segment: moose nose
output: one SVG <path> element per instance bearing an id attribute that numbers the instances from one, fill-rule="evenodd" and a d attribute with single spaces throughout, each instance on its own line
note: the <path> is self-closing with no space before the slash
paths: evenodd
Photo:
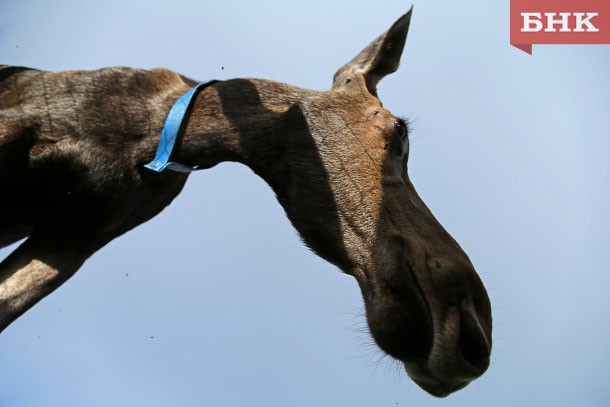
<path id="1" fill-rule="evenodd" d="M 491 350 L 491 312 L 487 295 L 482 283 L 469 261 L 459 261 L 461 257 L 457 257 L 458 260 L 451 261 L 447 259 L 436 258 L 431 260 L 428 266 L 431 270 L 437 292 L 441 299 L 441 307 L 448 309 L 456 307 L 459 311 L 459 322 L 457 335 L 457 348 L 463 359 L 470 367 L 474 374 L 480 375 L 488 368 Z"/>
<path id="2" fill-rule="evenodd" d="M 490 342 L 487 337 L 472 306 L 466 306 L 462 305 L 460 311 L 459 340 L 458 338 L 459 349 L 465 361 L 471 365 L 476 370 L 478 374 L 482 374 L 489 366 L 491 347 Z"/>

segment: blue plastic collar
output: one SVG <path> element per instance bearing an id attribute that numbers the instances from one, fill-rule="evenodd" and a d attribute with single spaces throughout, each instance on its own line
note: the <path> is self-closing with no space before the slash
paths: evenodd
<path id="1" fill-rule="evenodd" d="M 169 161 L 176 140 L 183 125 L 186 120 L 186 115 L 190 110 L 195 95 L 201 90 L 217 81 L 198 84 L 176 101 L 169 112 L 162 130 L 156 154 L 154 160 L 150 163 L 145 165 L 146 168 L 157 172 L 161 172 L 165 169 L 181 172 L 189 172 L 199 169 L 196 167 L 190 167 L 182 164 Z"/>

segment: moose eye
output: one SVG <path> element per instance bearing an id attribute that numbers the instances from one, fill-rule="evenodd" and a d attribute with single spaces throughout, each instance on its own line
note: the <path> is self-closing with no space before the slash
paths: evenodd
<path id="1" fill-rule="evenodd" d="M 408 130 L 407 122 L 403 119 L 398 119 L 395 123 L 396 132 L 400 139 L 400 145 L 398 155 L 401 156 L 408 156 L 409 149 Z"/>
<path id="2" fill-rule="evenodd" d="M 402 119 L 398 119 L 395 124 L 396 131 L 403 142 L 406 141 L 408 132 L 407 130 L 407 126 L 405 120 Z"/>

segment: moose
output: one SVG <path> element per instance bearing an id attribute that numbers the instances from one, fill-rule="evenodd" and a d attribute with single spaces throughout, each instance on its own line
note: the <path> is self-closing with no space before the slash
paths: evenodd
<path id="1" fill-rule="evenodd" d="M 402 363 L 411 379 L 430 394 L 442 398 L 466 386 L 488 369 L 491 351 L 492 315 L 488 294 L 468 257 L 421 200 L 408 177 L 409 131 L 407 123 L 383 108 L 376 91 L 379 80 L 398 69 L 412 15 L 411 9 L 334 75 L 331 89 L 322 93 L 268 80 L 238 79 L 210 82 L 196 88 L 197 82 L 165 69 L 144 70 L 122 67 L 85 71 L 47 72 L 15 66 L 0 66 L 0 248 L 26 239 L 0 263 L 0 331 L 69 279 L 92 254 L 114 239 L 158 214 L 179 194 L 190 174 L 184 169 L 207 169 L 226 161 L 242 163 L 268 183 L 295 229 L 313 252 L 356 279 L 362 292 L 370 335 L 381 350 Z M 177 166 L 150 170 L 171 112 L 187 92 L 190 97 L 166 154 Z"/>

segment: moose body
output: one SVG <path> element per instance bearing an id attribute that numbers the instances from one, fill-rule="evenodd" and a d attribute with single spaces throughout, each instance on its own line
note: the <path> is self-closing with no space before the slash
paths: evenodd
<path id="1" fill-rule="evenodd" d="M 381 350 L 404 363 L 407 372 L 424 390 L 441 397 L 465 386 L 487 370 L 491 348 L 491 310 L 486 291 L 467 256 L 430 213 L 415 191 L 407 176 L 408 132 L 406 124 L 382 107 L 376 92 L 377 82 L 398 68 L 411 17 L 410 11 L 335 74 L 331 91 L 317 92 L 267 80 L 237 79 L 213 83 L 198 93 L 172 154 L 172 161 L 204 169 L 228 160 L 246 164 L 271 186 L 292 223 L 311 250 L 357 279 L 363 295 L 370 332 Z M 165 69 L 148 71 L 129 68 L 108 68 L 95 71 L 48 72 L 3 65 L 0 69 L 0 242 L 0 247 L 28 238 L 0 264 L 0 331 L 72 276 L 91 255 L 112 240 L 156 215 L 174 200 L 186 182 L 188 174 L 166 170 L 159 174 L 144 167 L 154 156 L 166 116 L 176 100 L 197 83 Z"/>

